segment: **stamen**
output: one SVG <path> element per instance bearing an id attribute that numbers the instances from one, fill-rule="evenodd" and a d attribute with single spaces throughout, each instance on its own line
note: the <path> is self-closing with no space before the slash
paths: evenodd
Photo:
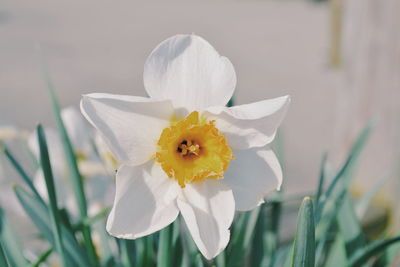
<path id="1" fill-rule="evenodd" d="M 183 140 L 177 148 L 177 152 L 183 156 L 183 157 L 194 156 L 198 156 L 200 151 L 200 145 L 195 142 L 197 141 L 191 140 Z"/>

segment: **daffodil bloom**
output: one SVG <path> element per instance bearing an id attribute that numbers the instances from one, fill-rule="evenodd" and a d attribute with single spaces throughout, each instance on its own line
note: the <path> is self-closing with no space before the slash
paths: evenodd
<path id="1" fill-rule="evenodd" d="M 113 207 L 107 220 L 107 231 L 114 236 L 127 239 L 135 239 L 158 231 L 171 223 L 181 214 L 199 250 L 208 259 L 215 257 L 227 246 L 230 234 L 229 230 L 236 210 L 243 211 L 250 210 L 262 203 L 265 194 L 280 187 L 282 180 L 282 172 L 276 156 L 269 147 L 283 118 L 289 102 L 288 96 L 229 108 L 225 106 L 233 94 L 236 83 L 236 74 L 230 61 L 221 55 L 206 41 L 197 35 L 176 35 L 164 41 L 152 51 L 145 64 L 144 71 L 144 86 L 150 98 L 96 93 L 82 96 L 81 111 L 103 137 L 113 155 L 120 165 L 116 175 L 116 193 Z"/>

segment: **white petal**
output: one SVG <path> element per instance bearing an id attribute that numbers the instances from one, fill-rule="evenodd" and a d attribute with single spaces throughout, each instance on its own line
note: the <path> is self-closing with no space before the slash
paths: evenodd
<path id="1" fill-rule="evenodd" d="M 81 102 L 81 111 L 93 126 L 99 130 L 113 155 L 120 163 L 128 165 L 137 165 L 145 163 L 155 154 L 158 140 L 163 129 L 169 125 L 169 121 L 173 113 L 173 109 L 170 101 L 154 101 L 148 98 L 138 97 L 121 96 L 106 94 L 92 94 L 88 95 L 84 95 Z"/>
<path id="2" fill-rule="evenodd" d="M 274 139 L 277 129 L 284 117 L 290 102 L 290 97 L 287 96 L 266 100 L 244 105 L 235 106 L 230 108 L 224 107 L 211 107 L 203 114 L 210 120 L 216 120 L 216 126 L 226 137 L 230 146 L 231 146 L 235 149 L 246 149 L 254 147 L 261 147 L 266 145 Z"/>
<path id="3" fill-rule="evenodd" d="M 233 67 L 231 63 L 227 58 L 220 56 L 216 50 L 204 39 L 195 35 L 176 35 L 164 41 L 155 48 L 147 59 L 144 69 L 144 84 L 147 92 L 153 98 L 170 99 L 173 103 L 175 107 L 183 107 L 189 110 L 200 110 L 210 106 L 219 105 L 223 106 L 228 102 L 232 95 L 236 84 L 236 75 Z"/>
<path id="4" fill-rule="evenodd" d="M 278 160 L 272 150 L 268 148 L 255 148 L 251 149 L 234 151 L 234 159 L 225 173 L 225 177 L 221 181 L 227 185 L 232 189 L 235 201 L 236 210 L 244 211 L 253 209 L 260 204 L 263 203 L 263 199 L 266 194 L 267 193 L 277 189 L 279 190 L 282 183 L 282 171 Z"/>
<path id="5" fill-rule="evenodd" d="M 83 117 L 81 113 L 76 108 L 71 106 L 71 107 L 64 108 L 61 112 L 61 114 L 66 130 L 74 148 L 75 152 L 84 153 L 87 157 L 91 150 L 91 145 L 90 132 L 91 128 L 89 128 L 87 122 Z"/>
<path id="6" fill-rule="evenodd" d="M 229 228 L 233 219 L 235 207 L 234 199 L 231 190 L 219 181 L 210 179 L 203 182 L 196 182 L 189 184 L 182 190 L 182 194 L 178 199 L 178 206 L 180 210 L 193 239 L 200 251 L 207 259 L 211 259 L 217 256 L 228 245 L 230 234 Z"/>
<path id="7" fill-rule="evenodd" d="M 121 238 L 130 239 L 134 239 L 151 234 L 165 227 L 174 221 L 179 213 L 178 209 L 176 205 L 176 200 L 179 188 L 178 184 L 173 179 L 169 178 L 159 166 L 152 161 L 140 166 L 121 166 L 117 173 L 116 182 L 116 193 L 113 207 L 109 215 L 106 228 L 111 235 Z"/>

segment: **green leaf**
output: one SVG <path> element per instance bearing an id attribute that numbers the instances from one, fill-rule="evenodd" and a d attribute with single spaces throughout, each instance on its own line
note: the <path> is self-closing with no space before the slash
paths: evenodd
<path id="1" fill-rule="evenodd" d="M 258 217 L 257 222 L 253 231 L 254 231 L 254 236 L 248 254 L 246 264 L 252 266 L 260 266 L 263 258 L 266 253 L 265 252 L 264 242 L 265 224 L 266 220 L 265 219 L 266 215 L 265 210 L 265 206 L 267 205 L 263 205 L 262 204 L 260 213 Z"/>
<path id="2" fill-rule="evenodd" d="M 235 238 L 232 243 L 232 248 L 229 254 L 227 266 L 243 266 L 246 259 L 247 254 L 251 246 L 252 241 L 254 236 L 254 231 L 261 208 L 258 207 L 250 212 L 246 212 L 242 218 L 238 227 L 235 227 L 236 232 L 234 238 Z"/>
<path id="3" fill-rule="evenodd" d="M 27 192 L 19 186 L 14 186 L 14 190 L 16 194 L 19 201 L 24 209 L 43 236 L 45 238 L 55 247 L 56 245 L 54 237 L 50 223 L 50 217 L 48 207 L 44 205 L 38 199 Z M 65 249 L 66 256 L 66 260 L 69 266 L 92 266 L 89 261 L 86 255 L 82 249 L 79 245 L 74 236 L 68 231 L 64 225 L 61 225 L 61 230 L 63 237 L 63 246 Z"/>
<path id="4" fill-rule="evenodd" d="M 349 257 L 354 254 L 366 244 L 366 241 L 361 229 L 360 223 L 356 215 L 354 210 L 353 205 L 348 194 L 344 196 L 343 202 L 338 212 L 337 217 L 338 222 L 340 230 L 343 235 L 345 241 L 346 247 L 346 252 Z"/>
<path id="5" fill-rule="evenodd" d="M 235 98 L 235 96 L 232 96 L 226 105 L 227 107 L 231 107 L 234 106 Z"/>
<path id="6" fill-rule="evenodd" d="M 337 219 L 338 213 L 346 196 L 346 190 L 342 190 L 341 194 L 337 197 L 329 199 L 325 205 L 325 210 L 324 214 L 322 218 L 316 226 L 316 236 L 317 244 L 316 255 L 316 259 L 318 263 L 322 261 L 324 256 L 330 248 L 330 243 L 335 239 L 335 235 L 338 233 L 337 228 Z"/>
<path id="7" fill-rule="evenodd" d="M 226 267 L 226 259 L 225 250 L 221 252 L 215 259 L 216 266 L 221 267 Z"/>
<path id="8" fill-rule="evenodd" d="M 146 261 L 145 262 L 146 266 L 153 266 L 156 258 L 155 249 L 154 245 L 155 245 L 154 241 L 154 237 L 153 235 L 149 235 L 144 238 L 145 240 Z"/>
<path id="9" fill-rule="evenodd" d="M 184 248 L 183 243 L 181 231 L 182 231 L 180 222 L 179 217 L 172 223 L 172 239 L 171 243 L 172 249 L 173 252 L 171 256 L 172 260 L 172 266 L 182 266 L 183 263 L 189 264 L 188 261 L 189 257 L 188 254 L 187 249 Z"/>
<path id="10" fill-rule="evenodd" d="M 398 255 L 400 255 L 400 243 L 395 243 L 397 244 L 392 245 L 385 250 L 384 253 L 383 257 L 382 257 L 381 261 L 385 262 L 388 264 L 393 262 L 396 260 L 398 260 Z M 385 266 L 384 264 L 383 266 Z"/>
<path id="11" fill-rule="evenodd" d="M 28 265 L 27 261 L 22 253 L 22 249 L 18 239 L 9 222 L 4 214 L 2 209 L 0 209 L 0 243 L 2 244 L 3 250 L 7 258 L 10 265 L 14 267 L 24 267 Z"/>
<path id="12" fill-rule="evenodd" d="M 400 236 L 395 237 L 383 240 L 376 241 L 367 247 L 357 253 L 351 257 L 349 265 L 353 267 L 361 266 L 367 262 L 370 259 L 376 256 L 380 253 L 382 252 L 390 246 L 400 241 Z"/>
<path id="13" fill-rule="evenodd" d="M 107 267 L 108 266 L 114 266 L 116 265 L 113 252 L 110 245 L 110 242 L 112 238 L 110 236 L 104 229 L 106 229 L 106 222 L 107 221 L 103 220 L 97 223 L 94 227 L 98 229 L 97 232 L 99 234 L 100 238 L 100 242 L 99 247 L 101 258 L 101 266 Z"/>
<path id="14" fill-rule="evenodd" d="M 347 255 L 353 255 L 354 252 L 365 244 L 365 240 L 348 194 L 349 188 L 362 151 L 370 134 L 373 125 L 370 122 L 364 129 L 355 142 L 351 149 L 348 157 L 341 169 L 337 173 L 325 193 L 321 197 L 317 204 L 316 215 L 317 230 L 316 234 L 318 242 L 317 258 L 319 261 L 325 249 L 326 242 L 335 239 L 335 237 L 329 237 L 332 227 L 337 221 L 345 239 Z"/>
<path id="15" fill-rule="evenodd" d="M 154 248 L 154 243 L 153 236 L 149 236 L 143 237 L 135 240 L 136 248 L 137 254 L 136 252 L 137 258 L 136 256 L 138 266 L 153 266 L 154 264 L 155 255 Z"/>
<path id="16" fill-rule="evenodd" d="M 326 212 L 326 204 L 333 203 L 344 193 L 347 191 L 347 188 L 342 185 L 343 186 L 338 190 L 335 189 L 342 184 L 339 183 L 341 179 L 343 179 L 345 173 L 349 167 L 351 163 L 351 155 L 350 155 L 343 166 L 335 176 L 333 180 L 326 191 L 322 196 L 317 204 L 315 215 L 316 224 L 318 224 L 324 212 Z M 340 191 L 340 193 L 338 193 L 334 194 L 335 190 L 336 192 Z M 335 209 L 336 206 L 331 207 Z"/>
<path id="17" fill-rule="evenodd" d="M 244 252 L 250 248 L 250 245 L 254 237 L 254 229 L 261 210 L 261 208 L 259 205 L 258 207 L 251 211 L 250 214 L 245 230 L 244 237 L 242 245 L 243 246 L 242 248 Z"/>
<path id="18" fill-rule="evenodd" d="M 84 190 L 83 181 L 79 171 L 74 151 L 61 116 L 60 107 L 55 94 L 53 85 L 51 81 L 47 70 L 42 59 L 41 63 L 43 71 L 44 78 L 48 92 L 51 101 L 53 113 L 63 146 L 69 170 L 72 186 L 79 211 L 81 221 L 85 220 L 87 216 L 87 203 Z M 97 265 L 98 261 L 97 257 L 91 236 L 90 227 L 84 226 L 82 233 L 84 238 L 85 244 L 86 249 L 92 264 Z"/>
<path id="19" fill-rule="evenodd" d="M 291 256 L 293 253 L 292 248 L 293 250 L 293 246 L 291 245 L 286 245 L 276 250 L 276 252 L 274 258 L 269 262 L 269 259 L 266 259 L 266 261 L 263 261 L 260 266 L 272 266 L 270 267 L 281 266 L 285 267 L 287 266 L 291 266 Z"/>
<path id="20" fill-rule="evenodd" d="M 172 236 L 172 225 L 171 225 L 160 231 L 159 244 L 157 258 L 157 267 L 168 267 L 172 266 L 172 261 L 171 256 L 173 253 L 171 245 L 172 241 L 171 234 Z"/>
<path id="21" fill-rule="evenodd" d="M 172 246 L 176 249 L 180 240 L 180 238 L 179 240 L 181 230 L 180 227 L 180 223 L 179 219 L 177 219 L 173 222 L 172 227 Z"/>
<path id="22" fill-rule="evenodd" d="M 230 249 L 235 247 L 236 245 L 240 245 L 243 239 L 244 235 L 244 231 L 246 222 L 248 218 L 249 214 L 248 212 L 238 212 L 235 217 L 231 229 L 231 238 L 229 246 Z"/>
<path id="23" fill-rule="evenodd" d="M 93 224 L 100 219 L 104 218 L 108 213 L 111 209 L 111 207 L 107 207 L 103 209 L 95 215 L 94 216 L 85 218 L 82 224 L 86 226 L 89 226 Z"/>
<path id="24" fill-rule="evenodd" d="M 39 200 L 44 203 L 44 202 L 34 185 L 31 178 L 29 176 L 23 168 L 19 163 L 14 156 L 9 150 L 6 145 L 3 145 L 4 152 L 7 158 L 25 183 L 35 195 L 37 198 Z"/>
<path id="25" fill-rule="evenodd" d="M 355 171 L 358 164 L 361 153 L 365 145 L 372 130 L 373 124 L 372 122 L 369 122 L 358 137 L 354 144 L 353 144 L 348 157 L 342 167 L 336 175 L 326 191 L 321 197 L 319 203 L 318 201 L 315 214 L 316 218 L 317 225 L 322 216 L 326 202 L 331 198 L 337 198 L 341 196 L 343 192 L 347 192 L 352 180 Z"/>
<path id="26" fill-rule="evenodd" d="M 323 191 L 326 174 L 327 156 L 327 154 L 324 154 L 323 157 L 321 164 L 320 171 L 319 183 L 318 185 L 317 192 L 315 198 L 315 203 L 317 204 L 319 201 Z"/>
<path id="27" fill-rule="evenodd" d="M 204 267 L 204 263 L 202 257 L 202 255 L 198 254 L 197 253 L 195 260 L 195 266 L 198 267 Z"/>
<path id="28" fill-rule="evenodd" d="M 275 266 L 276 251 L 278 247 L 279 237 L 279 230 L 280 222 L 282 211 L 282 201 L 276 201 L 278 202 L 273 201 L 270 205 L 270 215 L 268 216 L 267 227 L 263 237 L 263 241 L 265 249 L 265 253 L 262 262 L 266 265 L 268 261 L 270 266 Z M 283 194 L 280 190 L 277 194 L 281 195 Z"/>
<path id="29" fill-rule="evenodd" d="M 361 132 L 356 141 L 353 145 L 351 149 L 350 155 L 351 161 L 350 167 L 348 169 L 345 174 L 345 186 L 348 187 L 350 186 L 353 177 L 359 162 L 361 154 L 366 144 L 374 126 L 374 122 L 370 121 Z"/>
<path id="30" fill-rule="evenodd" d="M 189 234 L 189 232 L 187 228 L 183 222 L 182 224 L 182 218 L 181 216 L 176 220 L 179 220 L 181 227 L 180 241 L 181 247 L 181 253 L 182 255 L 181 260 L 179 266 L 182 267 L 191 266 L 194 261 L 195 256 L 198 252 L 197 248 Z"/>
<path id="31" fill-rule="evenodd" d="M 123 265 L 123 266 L 128 267 L 133 267 L 135 266 L 134 261 L 135 246 L 135 242 L 132 240 L 122 239 L 120 239 L 118 240 L 121 246 L 121 257 Z"/>
<path id="32" fill-rule="evenodd" d="M 293 244 L 291 247 L 290 245 L 290 249 L 288 254 L 286 255 L 288 255 L 284 261 L 283 260 L 283 265 L 280 266 L 287 267 L 291 267 L 293 263 L 292 264 L 293 260 L 294 246 Z M 269 265 L 274 267 L 276 266 L 273 265 Z"/>
<path id="33" fill-rule="evenodd" d="M 314 267 L 315 263 L 315 230 L 314 223 L 313 204 L 311 198 L 305 197 L 301 205 L 298 217 L 296 234 L 294 242 L 293 258 L 292 262 L 292 266 L 297 267 Z"/>
<path id="34" fill-rule="evenodd" d="M 45 135 L 43 129 L 40 124 L 37 128 L 37 134 L 40 151 L 40 158 L 41 168 L 43 172 L 48 194 L 50 205 L 50 217 L 52 229 L 55 241 L 56 249 L 60 258 L 61 265 L 66 267 L 67 265 L 65 258 L 61 232 L 60 228 L 61 222 L 59 213 L 57 205 L 57 198 L 55 190 L 54 180 L 51 167 Z"/>
<path id="35" fill-rule="evenodd" d="M 42 263 L 44 263 L 52 253 L 53 252 L 53 248 L 50 248 L 42 254 L 34 264 L 32 264 L 32 267 L 40 267 Z"/>
<path id="36" fill-rule="evenodd" d="M 337 234 L 331 249 L 330 250 L 326 263 L 323 265 L 316 265 L 319 266 L 331 267 L 344 266 L 348 266 L 348 264 L 345 247 L 345 241 L 342 234 L 340 233 L 338 234 Z"/>
<path id="37" fill-rule="evenodd" d="M 9 265 L 9 264 L 4 251 L 3 248 L 1 240 L 0 242 L 0 266 L 8 267 Z"/>

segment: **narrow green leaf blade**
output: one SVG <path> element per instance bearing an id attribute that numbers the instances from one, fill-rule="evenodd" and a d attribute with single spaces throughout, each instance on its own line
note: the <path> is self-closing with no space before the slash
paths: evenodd
<path id="1" fill-rule="evenodd" d="M 257 208 L 250 212 L 246 212 L 242 214 L 238 221 L 234 226 L 233 234 L 233 238 L 230 247 L 227 266 L 243 266 L 246 258 L 246 252 L 252 240 L 253 236 L 253 231 L 257 221 L 258 216 L 260 211 L 260 207 Z"/>
<path id="2" fill-rule="evenodd" d="M 320 197 L 320 201 L 318 201 L 315 213 L 316 217 L 316 223 L 318 224 L 321 217 L 323 213 L 325 204 L 330 198 L 334 197 L 340 197 L 343 191 L 347 191 L 350 186 L 353 177 L 360 158 L 361 153 L 371 133 L 373 127 L 373 123 L 371 122 L 366 126 L 353 144 L 348 157 L 342 167 L 335 176 L 333 180 L 324 194 Z"/>
<path id="3" fill-rule="evenodd" d="M 8 261 L 11 266 L 21 267 L 25 267 L 28 263 L 23 254 L 22 253 L 22 249 L 18 239 L 15 233 L 5 215 L 0 208 L 0 241 L 2 244 L 4 253 L 7 257 Z"/>
<path id="4" fill-rule="evenodd" d="M 121 239 L 117 241 L 119 241 L 121 248 L 121 257 L 123 265 L 123 266 L 128 267 L 133 267 L 135 266 L 134 261 L 135 246 L 135 242 L 132 240 Z"/>
<path id="5" fill-rule="evenodd" d="M 43 60 L 41 62 L 45 81 L 48 92 L 51 100 L 52 108 L 56 123 L 62 142 L 66 158 L 72 185 L 75 197 L 79 211 L 81 221 L 85 220 L 87 216 L 87 202 L 84 190 L 83 181 L 79 171 L 78 166 L 73 148 L 61 116 L 61 110 L 54 91 L 54 88 L 46 68 L 45 67 Z M 82 233 L 84 238 L 85 244 L 86 249 L 92 264 L 97 265 L 98 261 L 97 257 L 91 236 L 90 226 L 83 226 Z"/>
<path id="6" fill-rule="evenodd" d="M 349 168 L 345 174 L 345 183 L 346 187 L 349 187 L 352 181 L 352 179 L 357 168 L 359 163 L 361 154 L 365 147 L 374 126 L 374 121 L 370 121 L 364 128 L 353 145 L 352 146 L 350 154 L 351 161 L 352 161 Z"/>
<path id="7" fill-rule="evenodd" d="M 400 236 L 395 237 L 383 240 L 376 241 L 358 253 L 355 254 L 350 260 L 350 266 L 357 267 L 357 266 L 361 266 L 365 263 L 370 259 L 380 253 L 387 248 L 392 245 L 400 241 Z"/>
<path id="8" fill-rule="evenodd" d="M 324 185 L 326 176 L 326 172 L 327 158 L 328 160 L 327 154 L 324 154 L 323 157 L 321 164 L 320 171 L 320 176 L 318 185 L 317 192 L 315 196 L 315 203 L 317 204 L 323 192 Z"/>
<path id="9" fill-rule="evenodd" d="M 195 266 L 198 267 L 204 267 L 204 263 L 202 257 L 202 255 L 198 254 L 197 253 L 195 260 Z"/>
<path id="10" fill-rule="evenodd" d="M 278 247 L 279 237 L 279 230 L 280 222 L 282 211 L 282 201 L 273 201 L 270 205 L 270 213 L 268 217 L 267 228 L 264 234 L 263 239 L 264 246 L 266 249 L 262 262 L 266 264 L 269 263 L 269 266 L 275 266 L 274 263 L 276 259 L 276 251 Z M 283 193 L 280 191 L 276 193 L 281 197 Z"/>
<path id="11" fill-rule="evenodd" d="M 297 223 L 297 228 L 294 243 L 292 266 L 297 267 L 314 267 L 315 263 L 315 228 L 314 223 L 313 204 L 311 198 L 307 197 L 303 201 L 299 213 Z"/>
<path id="12" fill-rule="evenodd" d="M 89 226 L 93 224 L 98 221 L 98 220 L 103 218 L 108 214 L 111 209 L 111 207 L 106 207 L 103 209 L 95 215 L 91 217 L 88 217 L 83 221 L 83 225 Z"/>
<path id="13" fill-rule="evenodd" d="M 33 267 L 40 267 L 42 263 L 44 263 L 52 253 L 53 252 L 53 248 L 49 248 L 48 250 L 44 252 L 32 266 Z"/>
<path id="14" fill-rule="evenodd" d="M 36 196 L 38 199 L 44 203 L 44 202 L 41 197 L 33 183 L 32 180 L 24 169 L 19 163 L 18 161 L 7 147 L 6 145 L 3 145 L 4 152 L 7 158 L 25 183 Z"/>
<path id="15" fill-rule="evenodd" d="M 18 199 L 24 209 L 43 236 L 45 238 L 55 247 L 56 246 L 50 223 L 50 217 L 49 212 L 47 206 L 44 205 L 36 198 L 27 192 L 22 188 L 18 186 L 15 186 L 14 189 Z M 69 266 L 92 266 L 89 261 L 86 255 L 73 235 L 66 229 L 64 225 L 61 225 L 61 229 L 63 237 L 63 245 L 65 249 L 66 255 L 66 260 Z"/>
<path id="16" fill-rule="evenodd" d="M 48 149 L 45 135 L 43 129 L 40 124 L 37 128 L 37 134 L 40 152 L 40 160 L 41 168 L 43 172 L 46 184 L 50 205 L 50 215 L 51 223 L 55 241 L 56 249 L 60 258 L 61 266 L 67 266 L 64 252 L 64 248 L 62 242 L 63 237 L 62 236 L 60 227 L 61 223 L 59 211 L 57 205 L 57 196 L 55 190 L 54 180 L 51 166 L 49 158 Z"/>
<path id="17" fill-rule="evenodd" d="M 338 234 L 337 234 L 333 244 L 330 250 L 325 264 L 323 265 L 316 265 L 319 266 L 331 267 L 344 266 L 348 266 L 348 265 L 345 246 L 345 241 L 342 234 L 340 233 Z"/>
<path id="18" fill-rule="evenodd" d="M 154 243 L 153 236 L 149 236 L 143 237 L 135 240 L 137 251 L 136 255 L 137 263 L 138 266 L 152 266 L 154 265 L 154 261 L 156 256 L 154 250 Z"/>
<path id="19" fill-rule="evenodd" d="M 3 248 L 1 240 L 0 242 L 0 266 L 8 267 L 9 265 L 9 264 L 4 251 Z"/>
<path id="20" fill-rule="evenodd" d="M 344 200 L 338 212 L 337 217 L 338 222 L 340 230 L 343 235 L 345 241 L 346 247 L 346 252 L 349 257 L 357 252 L 357 250 L 362 249 L 366 245 L 366 241 L 360 225 L 360 223 L 356 215 L 354 210 L 353 205 L 348 194 L 344 196 Z"/>
<path id="21" fill-rule="evenodd" d="M 215 259 L 216 266 L 221 267 L 226 267 L 226 259 L 225 250 L 221 252 Z"/>
<path id="22" fill-rule="evenodd" d="M 173 255 L 173 251 L 171 251 L 172 231 L 172 225 L 171 225 L 161 230 L 159 240 L 158 252 L 157 257 L 157 267 L 170 267 L 172 263 L 171 255 Z"/>

